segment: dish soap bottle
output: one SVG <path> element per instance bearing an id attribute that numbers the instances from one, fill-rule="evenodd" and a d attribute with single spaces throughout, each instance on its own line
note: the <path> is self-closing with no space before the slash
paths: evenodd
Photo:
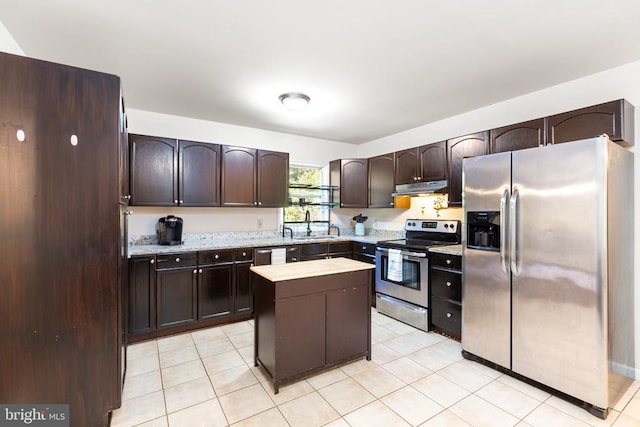
<path id="1" fill-rule="evenodd" d="M 365 229 L 364 222 L 369 218 L 365 216 L 362 216 L 362 214 L 360 214 L 352 218 L 356 222 L 355 227 L 355 235 L 358 236 L 364 236 L 365 234 Z"/>

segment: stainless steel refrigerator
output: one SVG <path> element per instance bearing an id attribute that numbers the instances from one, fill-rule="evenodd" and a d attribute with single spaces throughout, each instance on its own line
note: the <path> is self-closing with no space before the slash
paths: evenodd
<path id="1" fill-rule="evenodd" d="M 603 136 L 592 139 L 465 159 L 463 163 L 463 263 L 462 346 L 465 357 L 498 366 L 556 390 L 580 402 L 585 409 L 603 418 L 628 386 L 634 374 L 633 249 L 633 154 Z"/>

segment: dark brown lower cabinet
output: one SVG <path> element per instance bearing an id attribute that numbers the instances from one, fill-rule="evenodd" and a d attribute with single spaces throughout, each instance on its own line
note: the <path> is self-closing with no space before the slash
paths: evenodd
<path id="1" fill-rule="evenodd" d="M 461 299 L 462 287 L 461 256 L 455 255 L 436 253 L 429 253 L 430 265 L 430 310 L 431 324 L 435 331 L 459 340 L 461 339 L 461 315 L 462 299 Z"/>
<path id="2" fill-rule="evenodd" d="M 198 267 L 198 320 L 203 320 L 230 315 L 233 311 L 233 263 L 224 263 L 226 264 L 202 267 Z"/>
<path id="3" fill-rule="evenodd" d="M 255 365 L 261 364 L 272 378 L 275 393 L 279 392 L 279 386 L 348 361 L 362 357 L 371 358 L 370 300 L 371 284 L 371 274 L 369 269 L 351 272 L 273 282 L 257 274 L 252 273 L 255 290 L 254 322 L 256 337 L 254 350 Z"/>
<path id="4" fill-rule="evenodd" d="M 253 312 L 253 289 L 249 270 L 253 262 L 253 248 L 232 249 L 140 256 L 134 256 L 129 260 L 128 325 L 129 334 L 127 338 L 130 343 L 189 330 L 242 320 L 251 319 Z"/>
<path id="5" fill-rule="evenodd" d="M 195 265 L 191 267 L 161 270 L 157 271 L 157 326 L 158 330 L 197 322 L 197 274 L 195 271 Z"/>
<path id="6" fill-rule="evenodd" d="M 253 264 L 253 261 L 244 261 L 240 262 L 236 262 L 234 266 L 235 275 L 234 308 L 234 312 L 239 314 L 242 313 L 247 313 L 251 314 L 253 311 L 253 288 L 250 273 L 250 268 Z"/>
<path id="7" fill-rule="evenodd" d="M 128 332 L 133 335 L 151 332 L 156 328 L 155 294 L 156 282 L 155 256 L 141 256 L 139 257 L 132 257 L 129 262 L 128 327 Z"/>

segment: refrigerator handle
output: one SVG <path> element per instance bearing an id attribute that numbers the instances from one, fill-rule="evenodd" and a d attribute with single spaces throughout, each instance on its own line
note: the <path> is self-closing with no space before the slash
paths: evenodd
<path id="1" fill-rule="evenodd" d="M 509 244 L 511 271 L 515 276 L 519 274 L 517 255 L 518 257 L 518 231 L 517 226 L 518 222 L 517 217 L 519 197 L 519 192 L 517 188 L 514 188 L 509 204 Z"/>
<path id="2" fill-rule="evenodd" d="M 500 205 L 500 254 L 501 268 L 504 273 L 509 274 L 509 266 L 507 253 L 508 249 L 507 244 L 508 240 L 509 224 L 507 213 L 509 204 L 509 189 L 505 189 L 501 198 Z"/>

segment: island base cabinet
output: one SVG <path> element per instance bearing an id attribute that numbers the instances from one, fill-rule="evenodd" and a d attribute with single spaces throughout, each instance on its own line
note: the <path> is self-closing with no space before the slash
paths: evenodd
<path id="1" fill-rule="evenodd" d="M 273 282 L 257 274 L 253 274 L 255 297 L 255 335 L 254 352 L 255 366 L 262 365 L 271 377 L 275 393 L 279 393 L 279 386 L 361 357 L 371 360 L 370 296 L 371 290 L 371 274 L 369 269 L 351 272 Z"/>
<path id="2" fill-rule="evenodd" d="M 278 346 L 277 350 L 280 361 L 278 374 L 283 377 L 293 376 L 301 372 L 309 371 L 326 364 L 325 347 L 325 337 L 326 299 L 324 294 L 313 294 L 300 297 L 296 297 L 282 300 L 277 309 L 276 316 L 279 322 L 286 326 L 279 328 L 279 333 L 277 338 Z"/>
<path id="3" fill-rule="evenodd" d="M 368 286 L 358 285 L 360 286 L 350 286 L 340 290 L 327 293 L 326 311 L 327 333 L 326 347 L 327 359 L 330 363 L 338 363 L 351 357 L 355 354 L 362 354 L 368 351 L 368 335 L 361 332 L 367 330 L 370 319 L 369 312 L 370 301 L 367 294 Z"/>

